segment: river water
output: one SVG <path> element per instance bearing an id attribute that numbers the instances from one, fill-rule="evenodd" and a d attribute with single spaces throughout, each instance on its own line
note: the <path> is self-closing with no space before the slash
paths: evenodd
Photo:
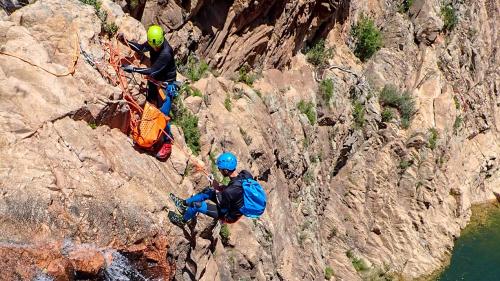
<path id="1" fill-rule="evenodd" d="M 473 208 L 473 216 L 470 223 L 463 231 L 461 236 L 455 243 L 450 265 L 445 270 L 437 280 L 442 281 L 456 281 L 460 280 L 483 281 L 491 281 L 500 280 L 500 207 L 497 205 L 489 205 L 487 206 L 480 206 Z"/>

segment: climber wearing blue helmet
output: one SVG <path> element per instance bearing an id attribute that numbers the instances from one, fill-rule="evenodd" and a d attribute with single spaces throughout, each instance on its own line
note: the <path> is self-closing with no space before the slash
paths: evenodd
<path id="1" fill-rule="evenodd" d="M 202 213 L 213 218 L 219 219 L 227 223 L 235 223 L 243 214 L 239 211 L 243 206 L 243 193 L 242 180 L 247 179 L 253 179 L 253 177 L 248 171 L 244 170 L 238 173 L 236 172 L 237 162 L 236 156 L 230 152 L 224 152 L 216 159 L 216 164 L 219 170 L 224 177 L 229 177 L 230 181 L 226 186 L 220 185 L 217 181 L 213 181 L 212 187 L 207 187 L 201 192 L 189 198 L 184 200 L 170 193 L 170 196 L 177 208 L 180 214 L 171 211 L 168 216 L 172 223 L 182 226 L 187 222 L 194 218 L 197 213 Z M 215 204 L 204 202 L 207 200 L 211 201 Z"/>

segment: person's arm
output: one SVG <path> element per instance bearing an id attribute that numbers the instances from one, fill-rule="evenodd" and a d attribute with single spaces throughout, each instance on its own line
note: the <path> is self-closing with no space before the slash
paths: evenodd
<path id="1" fill-rule="evenodd" d="M 156 75 L 160 73 L 173 59 L 172 55 L 170 53 L 167 49 L 168 48 L 164 48 L 155 62 L 151 67 L 147 68 L 134 68 L 134 72 L 140 73 L 141 74 L 150 76 L 154 79 L 157 79 Z"/>
<path id="2" fill-rule="evenodd" d="M 142 44 L 133 41 L 127 40 L 126 41 L 131 49 L 137 52 L 142 53 L 150 51 L 149 48 L 149 44 L 146 42 Z"/>

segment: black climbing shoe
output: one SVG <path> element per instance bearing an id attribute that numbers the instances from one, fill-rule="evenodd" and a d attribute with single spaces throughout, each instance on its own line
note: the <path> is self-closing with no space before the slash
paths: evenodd
<path id="1" fill-rule="evenodd" d="M 171 200 L 173 201 L 177 209 L 182 216 L 185 212 L 187 208 L 188 207 L 184 204 L 184 200 L 183 200 L 172 193 L 169 194 Z"/>
<path id="2" fill-rule="evenodd" d="M 183 216 L 175 212 L 171 211 L 168 212 L 168 217 L 171 222 L 172 223 L 182 228 L 183 226 L 184 228 L 185 223 L 183 219 Z"/>

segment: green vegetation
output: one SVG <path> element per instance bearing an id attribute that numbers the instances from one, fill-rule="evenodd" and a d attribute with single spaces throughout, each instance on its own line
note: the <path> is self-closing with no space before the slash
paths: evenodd
<path id="1" fill-rule="evenodd" d="M 230 238 L 230 234 L 231 234 L 229 229 L 227 225 L 228 224 L 222 224 L 219 234 L 221 238 L 221 242 L 225 245 L 227 245 L 229 242 Z"/>
<path id="2" fill-rule="evenodd" d="M 230 113 L 232 109 L 232 103 L 231 99 L 229 95 L 226 95 L 226 97 L 224 101 L 224 106 Z"/>
<path id="3" fill-rule="evenodd" d="M 360 258 L 357 258 L 351 250 L 349 250 L 346 252 L 346 256 L 351 260 L 352 264 L 356 271 L 360 272 L 361 271 L 365 271 L 369 270 L 369 268 L 364 260 Z"/>
<path id="4" fill-rule="evenodd" d="M 457 96 L 453 96 L 453 98 L 455 106 L 456 109 L 459 110 L 461 105 L 460 102 L 459 98 Z"/>
<path id="5" fill-rule="evenodd" d="M 394 117 L 394 115 L 393 110 L 392 110 L 389 108 L 384 108 L 384 109 L 381 114 L 382 122 L 386 122 L 386 123 L 391 121 Z"/>
<path id="6" fill-rule="evenodd" d="M 321 81 L 319 87 L 319 91 L 320 93 L 326 101 L 327 103 L 332 99 L 333 95 L 334 87 L 333 80 L 331 79 L 325 79 Z"/>
<path id="7" fill-rule="evenodd" d="M 453 127 L 453 130 L 454 134 L 457 134 L 462 125 L 463 121 L 463 118 L 461 116 L 457 116 L 455 119 Z"/>
<path id="8" fill-rule="evenodd" d="M 206 76 L 210 69 L 209 65 L 202 59 L 200 59 L 192 55 L 191 54 L 188 58 L 187 63 L 186 65 L 178 64 L 178 68 L 181 73 L 192 81 L 197 81 Z"/>
<path id="9" fill-rule="evenodd" d="M 81 0 L 79 1 L 85 4 L 90 5 L 94 7 L 96 11 L 100 10 L 101 6 L 101 2 L 96 0 Z"/>
<path id="10" fill-rule="evenodd" d="M 97 128 L 97 124 L 94 122 L 89 122 L 88 124 L 90 128 L 95 129 Z"/>
<path id="11" fill-rule="evenodd" d="M 313 65 L 317 67 L 321 67 L 327 65 L 330 58 L 332 58 L 333 54 L 333 50 L 332 48 L 328 48 L 325 46 L 325 42 L 323 38 L 316 43 L 313 47 L 306 50 L 306 60 Z"/>
<path id="12" fill-rule="evenodd" d="M 96 0 L 81 0 L 79 1 L 83 3 L 94 7 L 96 14 L 100 20 L 101 22 L 101 27 L 105 34 L 107 34 L 109 38 L 113 37 L 116 33 L 118 29 L 118 27 L 114 22 L 110 23 L 107 23 L 107 19 L 108 15 L 107 15 L 106 11 L 101 10 L 101 2 Z"/>
<path id="13" fill-rule="evenodd" d="M 372 56 L 382 47 L 382 37 L 379 29 L 375 25 L 373 20 L 365 16 L 361 16 L 361 17 L 357 25 L 353 27 L 352 31 L 352 35 L 355 39 L 355 48 L 354 53 L 360 60 L 364 62 Z"/>
<path id="14" fill-rule="evenodd" d="M 413 98 L 410 93 L 406 91 L 402 93 L 393 85 L 386 85 L 383 89 L 380 94 L 379 101 L 383 106 L 387 106 L 395 108 L 398 110 L 401 116 L 401 124 L 404 129 L 408 128 L 410 124 L 411 117 L 416 113 L 415 102 Z"/>
<path id="15" fill-rule="evenodd" d="M 316 115 L 315 106 L 312 101 L 306 102 L 303 100 L 302 100 L 298 103 L 297 107 L 299 111 L 303 114 L 305 114 L 309 121 L 311 125 L 314 125 L 316 122 Z"/>
<path id="16" fill-rule="evenodd" d="M 328 265 L 325 269 L 324 274 L 325 279 L 329 280 L 333 277 L 334 273 L 333 269 L 329 266 Z"/>
<path id="17" fill-rule="evenodd" d="M 402 0 L 402 1 L 399 6 L 399 12 L 402 13 L 407 13 L 412 5 L 413 4 L 413 0 Z"/>
<path id="18" fill-rule="evenodd" d="M 365 121 L 365 108 L 364 104 L 359 101 L 355 101 L 353 105 L 353 109 L 352 116 L 353 116 L 356 128 L 360 128 L 364 127 Z"/>
<path id="19" fill-rule="evenodd" d="M 179 91 L 180 96 L 181 95 L 192 96 L 196 96 L 201 97 L 203 96 L 200 90 L 197 89 L 190 86 L 186 83 L 184 83 L 181 87 Z"/>
<path id="20" fill-rule="evenodd" d="M 429 131 L 430 135 L 428 141 L 428 147 L 433 150 L 436 148 L 437 145 L 438 135 L 439 137 L 438 132 L 435 128 L 430 128 Z"/>
<path id="21" fill-rule="evenodd" d="M 186 142 L 188 146 L 195 155 L 199 153 L 201 148 L 200 143 L 200 132 L 198 126 L 198 117 L 194 115 L 186 108 L 184 106 L 180 97 L 174 100 L 174 105 L 172 112 L 172 121 L 175 125 L 180 127 L 183 131 Z"/>
<path id="22" fill-rule="evenodd" d="M 110 23 L 105 22 L 104 24 L 103 22 L 103 27 L 104 31 L 108 36 L 110 38 L 114 36 L 118 30 L 118 27 L 114 22 Z"/>
<path id="23" fill-rule="evenodd" d="M 303 180 L 306 185 L 309 185 L 314 182 L 314 175 L 312 171 L 308 170 L 307 170 L 303 176 Z"/>
<path id="24" fill-rule="evenodd" d="M 254 82 L 257 78 L 256 75 L 251 73 L 249 67 L 246 65 L 245 65 L 239 69 L 238 74 L 239 74 L 238 78 L 238 82 L 242 82 L 248 85 L 248 86 L 252 86 Z"/>
<path id="25" fill-rule="evenodd" d="M 224 177 L 220 183 L 223 185 L 228 185 L 230 181 L 230 178 L 228 177 Z"/>
<path id="26" fill-rule="evenodd" d="M 458 17 L 456 13 L 456 9 L 453 7 L 451 3 L 447 3 L 449 4 L 444 4 L 441 8 L 441 14 L 444 24 L 444 25 L 443 29 L 447 32 L 451 32 L 457 24 L 458 22 Z"/>
<path id="27" fill-rule="evenodd" d="M 409 160 L 401 160 L 399 164 L 399 168 L 404 171 L 405 170 L 411 166 L 413 165 L 413 161 L 411 160 L 407 161 Z"/>

